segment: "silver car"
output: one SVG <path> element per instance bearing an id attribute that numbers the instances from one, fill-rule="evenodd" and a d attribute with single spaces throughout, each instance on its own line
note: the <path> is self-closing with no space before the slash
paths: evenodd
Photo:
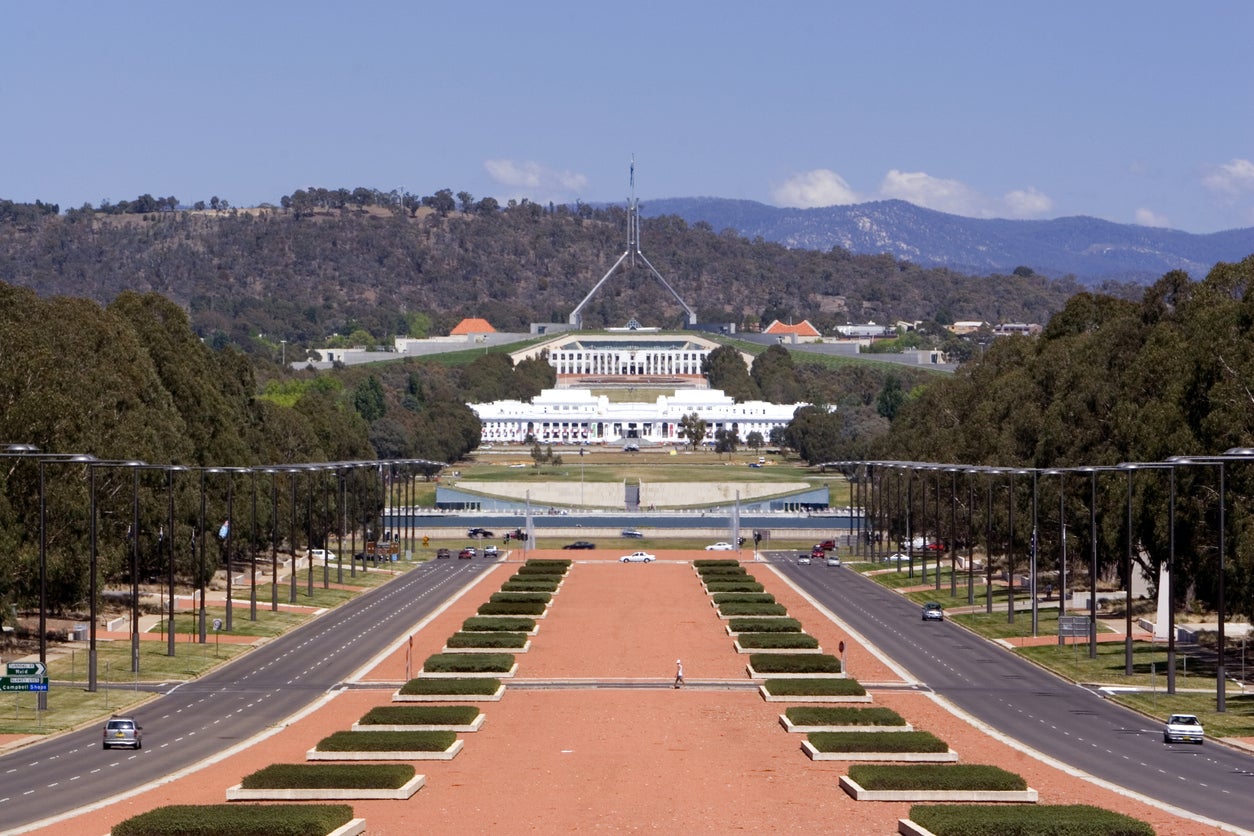
<path id="1" fill-rule="evenodd" d="M 107 721 L 103 731 L 102 749 L 110 749 L 116 747 L 129 747 L 138 750 L 142 749 L 142 728 L 133 717 L 120 717 L 114 716 Z"/>

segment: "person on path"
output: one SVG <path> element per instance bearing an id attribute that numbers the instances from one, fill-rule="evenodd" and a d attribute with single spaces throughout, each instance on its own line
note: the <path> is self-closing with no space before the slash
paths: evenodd
<path id="1" fill-rule="evenodd" d="M 684 683 L 684 678 L 682 660 L 678 659 L 676 661 L 676 675 L 674 684 L 674 688 L 679 689 Z"/>

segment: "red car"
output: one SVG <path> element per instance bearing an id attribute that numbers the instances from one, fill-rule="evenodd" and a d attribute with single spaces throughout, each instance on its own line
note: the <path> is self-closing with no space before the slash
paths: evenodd
<path id="1" fill-rule="evenodd" d="M 821 542 L 818 547 L 825 551 L 830 551 L 836 549 L 836 544 L 834 540 L 829 539 Z"/>
<path id="2" fill-rule="evenodd" d="M 815 545 L 812 549 L 811 554 L 811 558 L 822 559 L 826 557 L 823 545 Z"/>
<path id="3" fill-rule="evenodd" d="M 458 556 L 459 559 L 471 559 L 475 557 L 476 550 L 472 547 L 467 547 L 460 550 Z"/>

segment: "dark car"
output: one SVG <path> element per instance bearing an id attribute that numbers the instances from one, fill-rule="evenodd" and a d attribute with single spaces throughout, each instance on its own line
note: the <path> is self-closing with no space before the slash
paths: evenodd
<path id="1" fill-rule="evenodd" d="M 620 535 L 625 538 L 643 538 L 643 533 L 635 529 L 623 529 Z"/>
<path id="2" fill-rule="evenodd" d="M 116 716 L 110 718 L 103 729 L 102 748 L 108 749 L 120 746 L 133 748 L 137 750 L 142 749 L 142 728 L 133 717 L 122 717 Z"/>
<path id="3" fill-rule="evenodd" d="M 436 555 L 437 559 L 449 559 L 451 556 L 451 551 L 447 548 L 438 548 Z"/>
<path id="4" fill-rule="evenodd" d="M 475 557 L 476 551 L 474 547 L 467 547 L 460 550 L 458 556 L 459 559 L 471 559 Z"/>
<path id="5" fill-rule="evenodd" d="M 493 532 L 482 528 L 476 527 L 468 529 L 467 536 L 473 538 L 492 538 L 495 536 Z"/>
<path id="6" fill-rule="evenodd" d="M 588 550 L 595 549 L 595 544 L 588 541 L 577 541 L 564 545 L 562 549 L 571 550 Z"/>

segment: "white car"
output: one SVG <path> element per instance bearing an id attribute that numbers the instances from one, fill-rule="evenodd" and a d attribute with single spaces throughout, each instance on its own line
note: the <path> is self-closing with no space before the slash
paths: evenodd
<path id="1" fill-rule="evenodd" d="M 642 551 L 638 551 L 627 555 L 622 556 L 619 560 L 624 563 L 637 563 L 635 562 L 646 563 L 652 562 L 657 558 L 653 554 Z"/>
<path id="2" fill-rule="evenodd" d="M 1204 739 L 1204 729 L 1197 716 L 1188 714 L 1174 714 L 1169 717 L 1164 729 L 1164 743 L 1183 742 L 1194 742 L 1201 745 Z"/>
<path id="3" fill-rule="evenodd" d="M 710 551 L 730 551 L 734 550 L 734 546 L 727 542 L 718 542 L 707 546 L 706 545 L 705 550 Z"/>
<path id="4" fill-rule="evenodd" d="M 486 557 L 491 557 L 498 556 L 499 553 L 497 545 L 488 545 L 483 548 L 483 555 Z"/>
<path id="5" fill-rule="evenodd" d="M 831 567 L 839 567 L 842 565 L 841 558 L 831 553 L 826 559 L 826 566 Z"/>

